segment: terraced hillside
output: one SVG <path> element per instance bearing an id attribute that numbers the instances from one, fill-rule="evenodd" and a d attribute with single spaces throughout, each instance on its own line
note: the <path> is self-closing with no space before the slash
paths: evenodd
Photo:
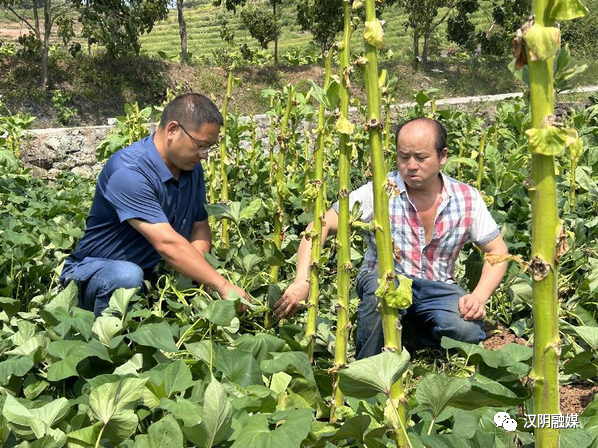
<path id="1" fill-rule="evenodd" d="M 252 50 L 260 47 L 243 26 L 240 19 L 240 15 L 225 11 L 223 7 L 215 7 L 211 0 L 194 0 L 185 11 L 185 18 L 187 25 L 189 51 L 197 57 L 212 59 L 213 51 L 226 45 L 220 37 L 220 25 L 217 19 L 220 14 L 224 14 L 228 20 L 230 29 L 235 33 L 237 46 L 246 43 Z M 141 36 L 142 52 L 150 56 L 155 56 L 161 53 L 174 60 L 180 52 L 180 40 L 176 9 L 171 9 L 166 19 L 157 23 L 149 34 Z M 385 7 L 383 18 L 386 22 L 385 31 L 385 45 L 398 59 L 406 59 L 412 45 L 411 37 L 404 27 L 405 15 L 398 6 Z M 279 19 L 283 25 L 279 41 L 279 50 L 281 54 L 291 50 L 307 50 L 312 39 L 311 34 L 301 30 L 296 20 L 296 8 L 292 3 L 279 6 Z M 8 10 L 0 9 L 0 39 L 15 40 L 19 35 L 28 34 L 29 30 L 24 23 L 19 23 Z M 450 45 L 445 36 L 445 27 L 441 26 L 437 29 L 432 41 L 433 46 L 444 49 Z M 474 21 L 479 29 L 487 29 L 490 25 L 489 17 L 485 12 L 479 11 Z M 352 47 L 357 49 L 362 47 L 361 28 L 353 34 Z M 27 19 L 32 20 L 31 10 L 19 10 L 20 14 Z M 51 43 L 59 43 L 54 26 Z M 273 42 L 268 49 L 273 50 Z"/>
<path id="2" fill-rule="evenodd" d="M 234 30 L 236 39 L 239 44 L 247 43 L 252 49 L 258 48 L 257 43 L 243 27 L 239 14 L 233 14 L 213 5 L 211 0 L 200 0 L 195 2 L 193 7 L 185 11 L 185 18 L 187 25 L 189 51 L 196 56 L 212 57 L 212 51 L 225 45 L 219 35 L 220 27 L 216 18 L 221 14 L 226 14 L 231 30 Z M 171 10 L 167 18 L 155 26 L 151 33 L 141 37 L 142 51 L 150 55 L 162 52 L 171 57 L 176 56 L 180 51 L 180 41 L 176 10 Z M 312 39 L 310 34 L 301 30 L 296 20 L 296 6 L 283 4 L 279 11 L 279 16 L 282 23 L 282 30 L 279 42 L 279 50 L 282 54 L 286 51 L 306 49 Z M 404 27 L 405 15 L 398 6 L 390 6 L 385 9 L 383 18 L 386 22 L 385 31 L 385 46 L 398 56 L 406 54 L 411 48 L 411 39 Z M 481 11 L 473 22 L 480 27 L 489 26 L 489 20 Z M 440 26 L 436 33 L 437 41 L 440 46 L 447 46 L 444 34 L 445 28 Z M 361 29 L 353 34 L 352 45 L 358 48 L 362 46 Z M 274 48 L 271 42 L 270 49 Z"/>

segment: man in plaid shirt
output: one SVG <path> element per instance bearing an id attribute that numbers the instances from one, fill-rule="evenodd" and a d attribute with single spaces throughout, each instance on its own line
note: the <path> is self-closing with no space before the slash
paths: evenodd
<path id="1" fill-rule="evenodd" d="M 446 131 L 439 121 L 421 117 L 404 123 L 397 128 L 397 171 L 388 174 L 389 180 L 396 185 L 397 194 L 388 201 L 392 237 L 395 247 L 395 271 L 413 279 L 413 304 L 405 311 L 404 316 L 415 323 L 418 341 L 425 346 L 437 346 L 442 336 L 476 344 L 485 338 L 482 321 L 485 315 L 485 304 L 499 284 L 508 264 L 484 265 L 481 277 L 474 291 L 468 293 L 457 284 L 454 277 L 454 264 L 464 244 L 469 238 L 486 253 L 505 255 L 509 252 L 496 223 L 488 211 L 479 193 L 474 187 L 464 184 L 441 173 L 440 168 L 447 162 Z M 360 298 L 356 346 L 357 358 L 364 358 L 381 352 L 384 340 L 375 292 L 378 287 L 378 274 L 377 251 L 373 232 L 366 233 L 367 250 L 356 282 L 357 292 Z M 311 242 L 304 237 L 300 243 L 297 259 L 297 277 L 275 305 L 275 315 L 278 319 L 293 315 L 308 298 Z M 350 207 L 359 202 L 363 222 L 373 220 L 373 186 L 371 182 L 350 193 Z M 338 203 L 325 213 L 322 241 L 338 230 Z"/>

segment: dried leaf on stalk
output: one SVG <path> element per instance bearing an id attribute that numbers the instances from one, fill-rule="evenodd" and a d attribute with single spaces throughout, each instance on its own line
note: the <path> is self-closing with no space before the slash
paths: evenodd
<path id="1" fill-rule="evenodd" d="M 555 56 L 560 46 L 560 30 L 555 27 L 546 27 L 538 24 L 535 24 L 522 34 L 529 53 L 529 57 L 531 61 L 543 61 Z"/>
<path id="2" fill-rule="evenodd" d="M 510 254 L 502 255 L 490 253 L 486 253 L 484 256 L 484 262 L 489 264 L 492 266 L 505 262 L 513 261 L 519 264 L 522 268 L 521 272 L 525 271 L 528 267 L 529 263 L 524 260 L 521 256 L 513 255 Z"/>
<path id="3" fill-rule="evenodd" d="M 374 47 L 378 49 L 383 49 L 383 31 L 382 22 L 377 19 L 373 21 L 365 21 L 364 33 L 363 35 L 366 42 Z"/>
<path id="4" fill-rule="evenodd" d="M 523 39 L 523 35 L 519 29 L 517 35 L 513 40 L 512 54 L 515 59 L 515 70 L 521 70 L 527 63 L 527 55 L 525 47 L 525 43 Z"/>
<path id="5" fill-rule="evenodd" d="M 555 259 L 556 263 L 558 263 L 561 257 L 567 252 L 569 248 L 568 244 L 567 235 L 564 226 L 561 226 L 558 233 L 557 242 L 556 258 Z"/>
<path id="6" fill-rule="evenodd" d="M 550 15 L 551 19 L 558 21 L 572 20 L 578 18 L 585 16 L 589 12 L 587 8 L 582 4 L 580 0 L 556 0 L 551 10 Z"/>
<path id="7" fill-rule="evenodd" d="M 542 280 L 547 277 L 549 272 L 550 272 L 551 268 L 550 264 L 543 260 L 539 256 L 535 256 L 530 265 L 530 270 L 532 274 L 534 281 L 538 282 Z"/>
<path id="8" fill-rule="evenodd" d="M 549 156 L 554 156 L 563 152 L 565 147 L 573 145 L 578 139 L 577 131 L 571 128 L 561 128 L 550 125 L 546 125 L 539 128 L 530 129 L 525 132 L 529 138 L 529 147 L 532 154 L 537 154 Z"/>
<path id="9" fill-rule="evenodd" d="M 399 263 L 403 262 L 402 261 L 402 258 L 398 247 L 393 240 L 392 243 L 393 249 L 393 253 L 395 260 Z"/>

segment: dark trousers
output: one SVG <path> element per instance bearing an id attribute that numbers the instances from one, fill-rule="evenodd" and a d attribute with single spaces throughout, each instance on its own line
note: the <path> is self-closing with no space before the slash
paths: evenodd
<path id="1" fill-rule="evenodd" d="M 413 303 L 407 310 L 400 310 L 404 320 L 414 323 L 418 342 L 425 347 L 432 347 L 439 346 L 441 337 L 446 336 L 456 340 L 476 344 L 485 338 L 485 333 L 483 329 L 483 321 L 467 321 L 460 317 L 459 306 L 459 298 L 467 293 L 459 285 L 414 278 L 413 283 Z M 358 314 L 356 344 L 356 358 L 360 359 L 372 356 L 381 352 L 384 345 L 384 337 L 381 322 L 381 317 L 378 309 L 379 299 L 375 296 L 375 292 L 378 287 L 378 270 L 367 272 L 361 272 L 357 279 L 356 288 L 360 301 L 358 309 Z"/>

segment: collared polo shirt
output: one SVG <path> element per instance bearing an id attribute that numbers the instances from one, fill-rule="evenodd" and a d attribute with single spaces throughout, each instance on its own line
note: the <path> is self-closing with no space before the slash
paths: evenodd
<path id="1" fill-rule="evenodd" d="M 392 185 L 396 185 L 395 195 L 389 199 L 389 216 L 393 243 L 396 247 L 394 251 L 395 272 L 413 277 L 448 283 L 456 283 L 454 276 L 454 267 L 460 251 L 468 239 L 481 246 L 490 242 L 500 234 L 500 230 L 488 210 L 478 191 L 473 187 L 458 181 L 441 173 L 443 183 L 440 203 L 436 212 L 433 237 L 426 245 L 424 228 L 414 205 L 409 198 L 404 180 L 398 172 L 394 171 L 388 174 L 387 178 Z M 372 181 L 349 194 L 350 209 L 356 202 L 360 202 L 361 219 L 364 223 L 374 220 L 373 182 Z M 375 237 L 371 231 L 365 234 L 367 249 L 361 271 L 369 271 L 377 269 L 378 265 Z M 332 206 L 338 213 L 338 202 Z"/>
<path id="2" fill-rule="evenodd" d="M 198 163 L 192 171 L 181 171 L 178 182 L 174 177 L 161 158 L 154 143 L 153 134 L 115 153 L 108 161 L 99 175 L 95 195 L 86 224 L 85 233 L 76 250 L 67 260 L 67 264 L 80 262 L 86 257 L 93 257 L 134 262 L 143 269 L 152 269 L 161 258 L 145 237 L 125 221 L 129 219 L 137 219 L 151 223 L 170 223 L 176 232 L 189 239 L 194 223 L 209 218 L 205 209 L 206 198 L 203 167 Z"/>

